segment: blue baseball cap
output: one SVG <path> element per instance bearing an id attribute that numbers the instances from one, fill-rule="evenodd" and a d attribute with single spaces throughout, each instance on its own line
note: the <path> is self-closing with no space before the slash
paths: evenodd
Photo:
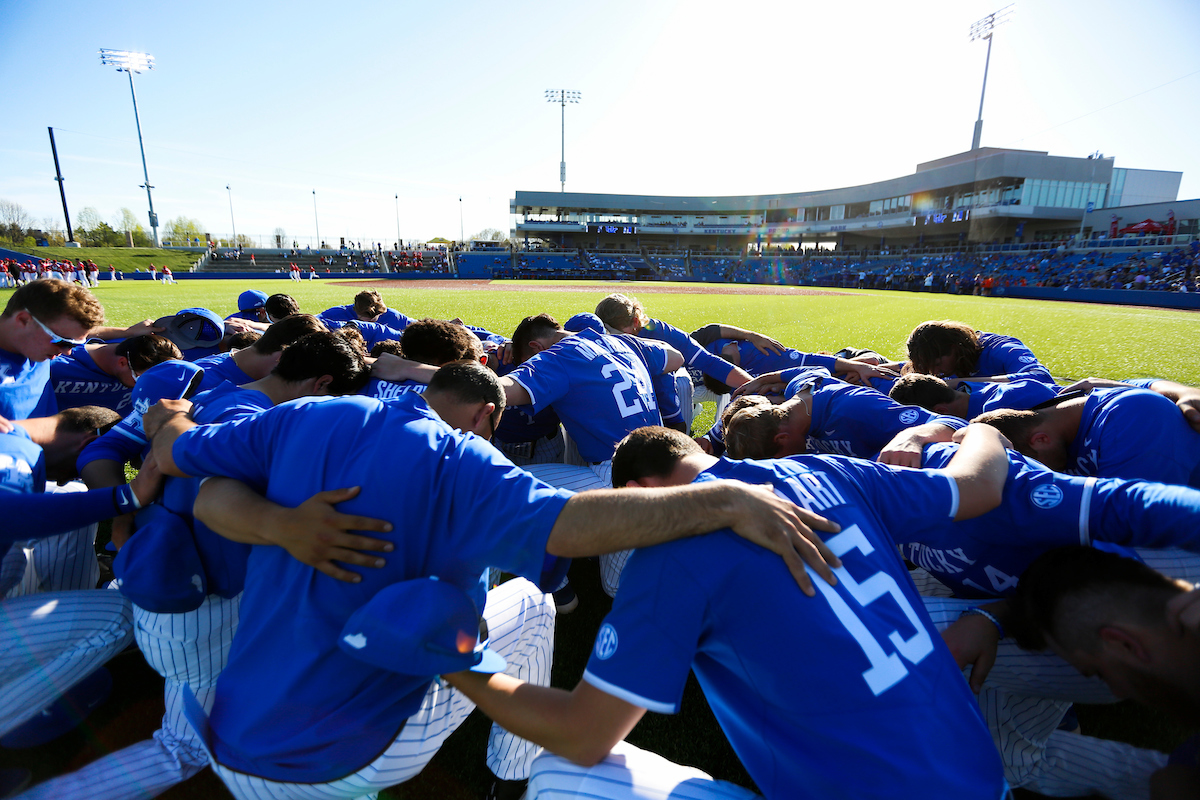
<path id="1" fill-rule="evenodd" d="M 472 600 L 462 588 L 433 577 L 425 577 L 394 584 L 384 589 L 350 616 L 343 628 L 337 644 L 344 653 L 379 668 L 408 675 L 432 676 L 467 670 L 483 673 L 501 672 L 506 666 L 506 661 L 500 654 L 486 647 L 487 635 L 486 625 Z"/>
<path id="2" fill-rule="evenodd" d="M 247 290 L 239 295 L 238 302 L 238 307 L 239 311 L 246 311 L 258 309 L 263 307 L 268 298 L 267 294 L 258 290 Z"/>
<path id="3" fill-rule="evenodd" d="M 198 387 L 203 377 L 203 369 L 193 363 L 175 359 L 163 362 L 150 368 L 139 376 L 131 393 L 131 403 L 133 410 L 111 430 L 143 444 L 147 442 L 142 421 L 144 415 L 152 405 L 163 399 L 184 399 L 190 396 Z"/>
<path id="4" fill-rule="evenodd" d="M 123 594 L 139 607 L 155 613 L 181 613 L 199 608 L 208 594 L 205 574 L 192 532 L 185 520 L 157 503 L 138 513 L 138 532 L 120 550 L 112 565 L 117 584 Z"/>
<path id="5" fill-rule="evenodd" d="M 573 316 L 564 324 L 564 329 L 573 332 L 579 332 L 585 330 L 590 330 L 602 334 L 606 333 L 605 326 L 598 316 L 593 313 L 585 312 Z"/>
<path id="6" fill-rule="evenodd" d="M 154 324 L 163 329 L 161 335 L 172 341 L 183 351 L 202 347 L 214 347 L 219 345 L 224 335 L 224 320 L 213 311 L 203 308 L 187 308 L 174 315 L 157 319 Z"/>

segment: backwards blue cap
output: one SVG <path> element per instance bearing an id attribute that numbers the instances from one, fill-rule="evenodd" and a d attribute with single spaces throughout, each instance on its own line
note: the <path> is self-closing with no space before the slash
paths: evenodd
<path id="1" fill-rule="evenodd" d="M 565 329 L 572 332 L 579 332 L 585 330 L 590 330 L 602 334 L 606 333 L 605 326 L 598 316 L 593 313 L 585 312 L 574 315 L 568 320 L 564 326 Z"/>
<path id="2" fill-rule="evenodd" d="M 239 295 L 238 302 L 239 311 L 247 311 L 262 308 L 268 298 L 267 294 L 258 290 L 247 290 Z"/>
<path id="3" fill-rule="evenodd" d="M 183 351 L 201 347 L 212 347 L 219 345 L 224 335 L 224 320 L 213 311 L 203 308 L 187 308 L 174 315 L 157 319 L 154 325 L 163 329 L 161 335 L 172 341 Z"/>
<path id="4" fill-rule="evenodd" d="M 467 670 L 484 673 L 501 672 L 507 664 L 500 654 L 485 647 L 486 627 L 473 601 L 461 588 L 432 576 L 396 583 L 384 589 L 351 615 L 343 627 L 338 644 L 344 653 L 379 668 L 408 675 L 431 676 Z"/>

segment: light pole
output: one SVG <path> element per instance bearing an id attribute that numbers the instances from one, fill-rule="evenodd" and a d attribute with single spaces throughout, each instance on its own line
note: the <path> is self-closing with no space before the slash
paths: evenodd
<path id="1" fill-rule="evenodd" d="M 146 188 L 149 208 L 149 220 L 153 235 L 154 247 L 160 247 L 160 240 L 158 230 L 158 219 L 153 206 L 151 190 L 153 188 L 149 182 L 135 91 L 132 75 L 136 72 L 140 73 L 154 68 L 154 57 L 148 54 L 136 52 L 106 49 L 100 49 L 102 65 L 115 66 L 117 70 L 128 73 L 135 115 L 144 174 L 144 183 L 140 188 Z"/>
<path id="2" fill-rule="evenodd" d="M 229 201 L 231 216 L 231 225 L 233 229 L 233 237 L 232 246 L 236 249 L 238 242 L 236 231 L 236 225 L 234 219 L 234 215 L 232 203 L 231 188 L 227 184 L 226 188 L 229 195 Z"/>
<path id="3" fill-rule="evenodd" d="M 562 120 L 562 152 L 560 164 L 560 191 L 565 192 L 566 165 L 565 160 L 565 105 L 568 103 L 579 104 L 582 94 L 578 91 L 560 90 L 545 90 L 545 97 L 548 102 L 560 104 Z"/>
<path id="4" fill-rule="evenodd" d="M 972 24 L 970 31 L 970 42 L 986 38 L 988 45 L 978 118 L 975 124 L 971 150 L 978 150 L 980 146 L 983 120 L 982 115 L 990 57 L 993 33 L 995 27 L 1006 22 L 1013 12 L 1014 4 L 1010 4 Z"/>
<path id="5" fill-rule="evenodd" d="M 461 195 L 459 199 L 460 205 L 460 245 L 465 248 L 465 241 L 463 223 L 463 213 L 462 198 Z"/>
<path id="6" fill-rule="evenodd" d="M 402 249 L 402 244 L 400 236 L 400 228 L 398 206 L 398 193 L 395 196 L 396 221 L 397 229 L 397 236 L 396 245 L 397 249 Z"/>
<path id="7" fill-rule="evenodd" d="M 321 238 L 319 235 L 319 219 L 317 209 L 316 194 L 314 189 L 312 191 L 314 206 L 314 218 L 316 227 L 317 241 L 318 246 L 317 249 L 319 252 L 322 248 L 322 244 Z"/>

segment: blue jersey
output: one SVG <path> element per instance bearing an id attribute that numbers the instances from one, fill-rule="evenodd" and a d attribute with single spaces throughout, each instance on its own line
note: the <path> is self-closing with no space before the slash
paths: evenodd
<path id="1" fill-rule="evenodd" d="M 595 463 L 611 459 L 617 443 L 635 428 L 662 423 L 655 398 L 651 374 L 664 373 L 667 363 L 666 350 L 654 349 L 650 368 L 621 338 L 585 330 L 566 337 L 528 360 L 509 375 L 529 393 L 535 413 L 551 405 L 575 441 L 582 459 Z"/>
<path id="2" fill-rule="evenodd" d="M 805 598 L 778 556 L 745 541 L 727 530 L 636 551 L 627 563 L 613 608 L 599 631 L 583 680 L 627 702 L 662 713 L 677 712 L 690 669 L 696 674 L 714 714 L 751 777 L 766 798 L 1001 798 L 1006 788 L 999 756 L 967 685 L 917 595 L 894 545 L 894 534 L 926 528 L 957 512 L 955 482 L 937 472 L 897 469 L 863 461 L 817 456 L 784 461 L 720 461 L 700 476 L 773 484 L 778 495 L 838 522 L 842 530 L 825 541 L 844 560 L 834 588 L 810 572 L 819 596 Z"/>
<path id="3" fill-rule="evenodd" d="M 556 437 L 560 429 L 561 421 L 552 407 L 535 412 L 532 405 L 507 406 L 500 422 L 493 435 L 493 440 L 506 444 L 536 443 L 539 439 Z M 500 364 L 497 358 L 495 368 L 499 376 L 508 375 L 518 367 L 514 363 Z"/>
<path id="4" fill-rule="evenodd" d="M 250 546 L 221 537 L 200 521 L 194 519 L 192 510 L 200 488 L 201 478 L 169 478 L 165 480 L 162 505 L 190 523 L 197 551 L 204 569 L 209 593 L 228 598 L 234 597 L 243 590 Z M 226 381 L 214 389 L 195 396 L 192 414 L 194 421 L 200 424 L 217 424 L 242 418 L 273 407 L 271 399 L 261 392 L 242 388 Z"/>
<path id="5" fill-rule="evenodd" d="M 1052 471 L 1010 449 L 1008 474 L 1000 507 L 973 519 L 949 523 L 912 537 L 901 536 L 903 554 L 911 562 L 928 570 L 961 597 L 992 598 L 1010 595 L 1024 570 L 1041 554 L 1054 547 L 1105 542 L 1133 547 L 1200 549 L 1200 490 L 1149 482 L 1070 476 Z M 926 447 L 923 466 L 939 468 L 946 466 L 959 447 L 955 444 L 937 444 Z"/>
<path id="6" fill-rule="evenodd" d="M 971 391 L 968 401 L 968 410 L 967 419 L 973 419 L 984 412 L 1001 409 L 1028 410 L 1057 396 L 1059 390 L 1037 379 L 1024 378 L 1005 383 L 981 383 L 967 384 Z"/>
<path id="7" fill-rule="evenodd" d="M 1177 406 L 1169 399 L 1152 391 L 1134 388 L 1095 389 L 1086 399 L 1078 432 L 1069 447 L 1068 473 L 1147 480 L 1200 487 L 1200 434 L 1191 428 Z"/>
<path id="8" fill-rule="evenodd" d="M 684 358 L 684 365 L 690 370 L 695 369 L 722 382 L 727 382 L 734 365 L 723 358 L 708 351 L 686 332 L 659 320 L 651 319 L 638 331 L 638 336 L 662 341 L 670 345 L 680 352 Z"/>
<path id="9" fill-rule="evenodd" d="M 979 342 L 982 349 L 974 372 L 969 377 L 986 377 L 1006 375 L 1014 375 L 1041 381 L 1050 385 L 1056 385 L 1048 369 L 1040 363 L 1032 351 L 1016 338 L 1000 334 L 979 332 Z"/>
<path id="10" fill-rule="evenodd" d="M 324 322 L 332 321 L 345 323 L 359 321 L 358 317 L 353 304 L 329 308 L 317 315 Z M 402 331 L 413 321 L 404 314 L 391 309 L 387 309 L 372 323 Z"/>
<path id="11" fill-rule="evenodd" d="M 341 631 L 349 616 L 381 590 L 396 582 L 433 575 L 477 596 L 481 572 L 490 566 L 537 581 L 550 531 L 571 493 L 554 489 L 517 468 L 483 439 L 454 431 L 430 410 L 421 395 L 411 393 L 388 404 L 360 397 L 304 399 L 226 424 L 194 427 L 179 437 L 172 449 L 175 462 L 192 476 L 226 475 L 247 482 L 278 504 L 293 507 L 326 488 L 361 485 L 362 494 L 338 507 L 340 511 L 388 520 L 395 526 L 391 534 L 372 534 L 396 543 L 383 568 L 364 571 L 360 584 L 339 582 L 299 562 L 279 547 L 252 547 L 241 608 L 240 628 L 219 681 L 212 716 L 215 760 L 234 769 L 280 781 L 312 783 L 335 780 L 357 771 L 387 747 L 420 703 L 433 677 L 381 670 L 349 656 L 337 647 Z"/>
<path id="12" fill-rule="evenodd" d="M 123 414 L 128 412 L 132 387 L 127 387 L 117 378 L 103 371 L 96 363 L 85 345 L 79 345 L 64 355 L 50 360 L 51 383 L 59 410 L 89 405 L 94 405 L 112 409 Z"/>
<path id="13" fill-rule="evenodd" d="M 428 385 L 415 381 L 389 381 L 372 377 L 358 394 L 367 397 L 385 401 L 395 399 L 407 393 L 413 392 L 423 394 Z"/>
<path id="14" fill-rule="evenodd" d="M 323 323 L 332 330 L 351 325 L 357 329 L 362 337 L 368 351 L 380 342 L 392 340 L 399 341 L 404 330 L 379 323 L 354 320 L 346 321 L 332 320 L 321 318 Z"/>
<path id="15" fill-rule="evenodd" d="M 51 369 L 48 361 L 34 362 L 16 353 L 0 348 L 0 416 L 12 420 L 19 420 L 54 415 L 58 409 L 50 381 Z"/>
<path id="16" fill-rule="evenodd" d="M 204 375 L 199 387 L 201 393 L 215 388 L 227 381 L 235 385 L 241 385 L 256 380 L 244 372 L 234 361 L 232 351 L 208 356 L 193 362 L 204 370 Z"/>
<path id="17" fill-rule="evenodd" d="M 664 424 L 680 423 L 683 419 L 678 387 L 674 373 L 668 372 L 654 372 L 655 365 L 659 363 L 660 348 L 637 337 L 625 334 L 617 334 L 641 359 L 650 373 L 656 401 L 661 418 Z"/>
<path id="18" fill-rule="evenodd" d="M 765 374 L 797 367 L 822 367 L 833 373 L 837 358 L 833 356 L 806 353 L 786 347 L 782 353 L 762 353 L 751 342 L 725 339 L 717 339 L 707 346 L 710 351 L 719 355 L 727 344 L 736 344 L 738 349 L 739 365 L 743 370 L 756 377 Z"/>
<path id="19" fill-rule="evenodd" d="M 808 441 L 809 449 L 816 452 L 849 456 L 873 460 L 896 435 L 909 428 L 931 422 L 957 429 L 966 426 L 963 421 L 953 416 L 936 414 L 920 407 L 900 404 L 874 389 L 850 384 L 830 377 L 822 372 L 806 371 L 789 381 L 784 397 L 790 398 L 806 388 L 811 389 L 812 405 Z"/>

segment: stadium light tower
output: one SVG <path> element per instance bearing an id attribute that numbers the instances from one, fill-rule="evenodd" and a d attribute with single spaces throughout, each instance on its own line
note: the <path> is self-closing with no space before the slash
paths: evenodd
<path id="1" fill-rule="evenodd" d="M 1001 9 L 973 23 L 970 29 L 970 42 L 986 38 L 988 45 L 978 118 L 975 124 L 971 150 L 978 150 L 980 146 L 983 120 L 982 115 L 992 41 L 994 28 L 1008 20 L 1013 12 L 1015 4 L 1009 4 Z"/>
<path id="2" fill-rule="evenodd" d="M 143 53 L 102 48 L 99 52 L 103 66 L 115 66 L 116 70 L 128 73 L 134 109 L 144 174 L 144 183 L 140 188 L 145 188 L 147 192 L 149 211 L 149 220 L 153 233 L 154 247 L 161 247 L 158 229 L 158 219 L 153 206 L 151 191 L 152 187 L 149 182 L 135 91 L 132 74 L 154 69 L 154 56 Z"/>
<path id="3" fill-rule="evenodd" d="M 546 102 L 559 103 L 562 111 L 562 154 L 560 164 L 560 191 L 565 192 L 565 178 L 566 174 L 565 153 L 565 105 L 569 103 L 578 104 L 581 98 L 581 93 L 576 91 L 558 89 L 560 90 L 545 90 Z"/>
<path id="4" fill-rule="evenodd" d="M 231 224 L 233 231 L 233 237 L 232 246 L 236 248 L 238 244 L 238 241 L 236 231 L 236 226 L 232 203 L 231 187 L 227 184 L 226 188 L 228 193 L 231 216 Z"/>

